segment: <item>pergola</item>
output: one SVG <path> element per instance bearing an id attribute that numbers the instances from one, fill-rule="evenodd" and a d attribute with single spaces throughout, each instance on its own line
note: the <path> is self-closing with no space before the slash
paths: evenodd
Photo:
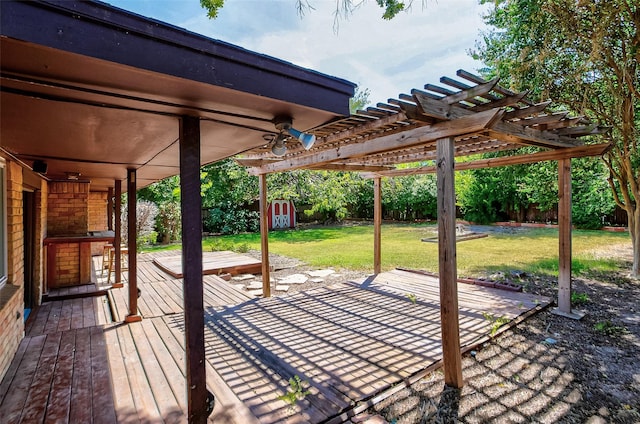
<path id="1" fill-rule="evenodd" d="M 602 155 L 609 148 L 609 144 L 584 144 L 580 137 L 601 134 L 603 130 L 583 117 L 572 117 L 567 111 L 551 112 L 551 101 L 535 103 L 527 99 L 527 92 L 515 93 L 499 85 L 498 78 L 488 81 L 460 69 L 456 79 L 442 77 L 440 85 L 426 84 L 423 90 L 413 89 L 410 95 L 404 94 L 336 121 L 310 130 L 318 139 L 308 152 L 299 143 L 289 141 L 285 155 L 277 157 L 271 153 L 271 143 L 251 151 L 236 160 L 260 178 L 260 198 L 264 294 L 270 295 L 266 209 L 266 174 L 301 169 L 344 171 L 357 171 L 374 180 L 374 273 L 381 273 L 381 178 L 426 173 L 437 173 L 437 196 L 441 325 L 445 382 L 450 386 L 463 387 L 458 316 L 454 171 L 557 160 L 559 179 L 559 284 L 557 314 L 579 319 L 580 314 L 571 309 L 571 158 Z M 538 153 L 509 155 L 486 159 L 471 158 L 457 163 L 455 158 L 517 149 L 524 146 L 540 147 Z M 421 166 L 399 169 L 395 165 L 420 162 Z"/>

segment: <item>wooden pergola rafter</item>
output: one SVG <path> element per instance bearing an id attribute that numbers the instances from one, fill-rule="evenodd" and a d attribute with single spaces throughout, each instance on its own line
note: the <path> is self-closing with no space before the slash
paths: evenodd
<path id="1" fill-rule="evenodd" d="M 512 150 L 522 146 L 535 146 L 544 149 L 558 149 L 574 147 L 583 144 L 579 137 L 601 133 L 601 128 L 591 124 L 583 117 L 571 117 L 567 111 L 548 111 L 552 102 L 534 103 L 527 98 L 527 93 L 515 93 L 499 85 L 497 78 L 488 81 L 460 69 L 456 75 L 465 82 L 445 77 L 440 82 L 448 87 L 426 83 L 423 90 L 413 89 L 410 95 L 402 94 L 398 97 L 357 112 L 348 117 L 308 130 L 316 136 L 317 140 L 313 148 L 307 152 L 298 143 L 288 142 L 287 153 L 278 159 L 270 151 L 271 145 L 267 144 L 244 154 L 238 161 L 249 168 L 250 173 L 256 175 L 305 168 L 336 170 L 395 165 L 434 159 L 436 140 L 444 134 L 455 138 L 454 148 L 456 157 L 473 155 L 494 151 Z M 479 122 L 483 113 L 500 113 L 480 127 L 470 124 L 474 116 Z M 372 149 L 370 145 L 384 136 L 389 147 L 384 149 Z M 446 133 L 431 130 L 445 123 L 457 130 Z M 412 139 L 417 133 L 419 140 Z"/>
<path id="2" fill-rule="evenodd" d="M 287 152 L 280 158 L 271 153 L 271 143 L 245 153 L 236 160 L 248 168 L 249 173 L 260 177 L 261 220 L 263 267 L 263 287 L 266 297 L 270 294 L 266 221 L 266 174 L 303 169 L 349 171 L 360 171 L 364 177 L 374 179 L 374 273 L 381 273 L 381 178 L 430 173 L 437 173 L 439 268 L 444 373 L 446 384 L 456 387 L 463 386 L 461 365 L 458 317 L 454 178 L 456 170 L 471 169 L 558 160 L 559 177 L 559 289 L 557 313 L 574 318 L 579 316 L 571 307 L 571 158 L 602 155 L 609 148 L 609 144 L 585 144 L 580 137 L 604 133 L 605 129 L 591 123 L 583 117 L 573 117 L 566 111 L 552 111 L 550 101 L 536 103 L 527 98 L 527 92 L 517 93 L 500 86 L 497 78 L 488 81 L 460 69 L 456 79 L 444 77 L 439 80 L 442 85 L 426 84 L 423 89 L 412 89 L 410 95 L 406 94 L 357 112 L 348 117 L 307 130 L 316 136 L 316 144 L 308 151 L 293 139 L 286 142 Z M 525 145 L 540 148 L 537 153 L 508 155 L 487 159 L 455 161 L 456 157 L 479 155 L 483 153 L 513 151 Z M 417 163 L 415 167 L 399 169 L 396 164 Z"/>

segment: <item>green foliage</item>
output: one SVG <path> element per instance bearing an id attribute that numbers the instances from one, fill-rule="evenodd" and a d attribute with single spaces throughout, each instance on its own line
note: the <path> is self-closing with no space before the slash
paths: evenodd
<path id="1" fill-rule="evenodd" d="M 600 229 L 604 223 L 604 218 L 612 213 L 615 208 L 615 202 L 607 181 L 608 175 L 608 171 L 602 161 L 597 158 L 582 158 L 572 160 L 572 190 L 573 194 L 572 205 L 572 217 L 573 223 L 577 228 L 588 229 Z"/>
<path id="2" fill-rule="evenodd" d="M 239 208 L 231 202 L 227 201 L 218 206 L 207 211 L 203 224 L 204 231 L 212 233 L 231 234 L 237 234 L 245 232 L 254 232 L 259 230 L 259 212 Z"/>
<path id="3" fill-rule="evenodd" d="M 277 399 L 285 402 L 292 408 L 296 405 L 299 400 L 303 400 L 306 396 L 311 393 L 309 390 L 306 390 L 307 382 L 301 380 L 299 376 L 295 375 L 289 379 L 289 390 L 283 395 L 278 396 Z"/>
<path id="4" fill-rule="evenodd" d="M 203 240 L 203 250 L 208 250 L 213 252 L 218 251 L 232 251 L 240 253 L 247 253 L 250 249 L 249 244 L 245 243 L 235 243 L 234 241 L 216 237 L 206 238 L 208 239 Z"/>
<path id="5" fill-rule="evenodd" d="M 417 297 L 416 295 L 412 293 L 409 293 L 406 295 L 409 300 L 414 304 L 418 303 L 417 302 Z"/>
<path id="6" fill-rule="evenodd" d="M 544 162 L 540 163 L 465 171 L 458 174 L 456 180 L 457 201 L 466 220 L 479 223 L 488 223 L 506 220 L 510 213 L 517 215 L 517 221 L 524 222 L 529 220 L 525 212 L 533 205 L 543 214 L 554 210 L 558 202 L 557 169 L 557 162 Z M 615 207 L 613 196 L 608 188 L 606 166 L 596 158 L 583 158 L 572 160 L 572 216 L 574 225 L 579 228 L 596 229 L 603 227 L 605 217 L 612 213 Z M 534 153 L 533 148 L 518 149 L 515 153 Z M 487 155 L 486 158 L 495 157 L 496 154 Z M 541 221 L 540 217 L 532 217 L 537 221 Z"/>
<path id="7" fill-rule="evenodd" d="M 497 317 L 490 313 L 483 312 L 482 314 L 485 319 L 491 322 L 492 325 L 490 335 L 493 336 L 495 335 L 500 327 L 506 323 L 510 321 L 508 318 L 500 316 L 501 317 Z"/>
<path id="8" fill-rule="evenodd" d="M 607 320 L 597 322 L 594 326 L 594 330 L 605 335 L 611 336 L 615 336 L 623 334 L 628 331 L 625 327 L 617 326 L 608 320 Z"/>
<path id="9" fill-rule="evenodd" d="M 456 182 L 457 201 L 463 214 L 464 219 L 478 223 L 488 223 L 505 220 L 509 210 L 517 210 L 525 204 L 524 194 L 519 192 L 517 182 L 524 171 L 521 165 L 512 167 L 490 168 L 462 172 Z"/>
<path id="10" fill-rule="evenodd" d="M 480 0 L 492 6 L 484 21 L 495 28 L 484 34 L 484 39 L 473 54 L 487 65 L 483 73 L 488 77 L 499 75 L 502 83 L 515 91 L 529 90 L 535 98 L 542 100 L 550 98 L 566 109 L 575 111 L 609 128 L 610 132 L 604 138 L 613 145 L 603 158 L 609 172 L 606 178 L 615 202 L 626 210 L 635 247 L 640 249 L 640 220 L 636 220 L 640 187 L 640 85 L 640 19 L 640 2 L 629 0 L 611 0 L 607 1 L 589 0 Z M 640 264 L 635 254 L 632 274 L 640 274 Z M 584 220 L 586 226 L 596 225 L 589 217 Z M 598 205 L 595 200 L 588 205 Z"/>
<path id="11" fill-rule="evenodd" d="M 349 99 L 349 109 L 351 113 L 355 113 L 357 111 L 365 108 L 369 102 L 370 90 L 367 88 L 361 89 L 359 85 L 356 89 L 353 97 Z"/>
<path id="12" fill-rule="evenodd" d="M 159 232 L 158 236 L 161 237 L 161 243 L 166 244 L 175 242 L 181 240 L 181 208 L 179 202 L 166 202 L 158 205 L 158 214 L 156 217 L 156 228 Z"/>
<path id="13" fill-rule="evenodd" d="M 382 18 L 386 20 L 390 20 L 394 18 L 400 12 L 405 10 L 406 6 L 404 2 L 402 2 L 395 0 L 376 0 L 378 5 L 385 10 Z"/>
<path id="14" fill-rule="evenodd" d="M 156 243 L 157 234 L 154 230 L 154 223 L 158 210 L 157 206 L 152 202 L 145 200 L 138 200 L 136 204 L 136 240 L 138 253 L 141 250 L 143 246 Z M 127 212 L 128 205 L 126 201 L 122 202 L 121 221 L 121 227 L 122 243 L 126 244 L 128 241 L 128 210 Z"/>
<path id="15" fill-rule="evenodd" d="M 254 203 L 258 195 L 257 179 L 249 175 L 246 170 L 230 158 L 201 168 L 201 184 L 203 208 L 208 210 L 203 216 L 203 227 L 205 231 L 214 233 L 233 234 L 249 231 L 257 231 L 259 227 L 259 214 L 249 209 L 250 205 Z"/>
<path id="16" fill-rule="evenodd" d="M 164 244 L 171 243 L 179 240 L 181 236 L 181 220 L 180 197 L 180 180 L 178 176 L 174 176 L 162 180 L 152 184 L 138 191 L 137 195 L 140 199 L 152 202 L 157 206 L 158 210 L 155 220 L 155 228 L 157 232 L 157 238 Z"/>
<path id="17" fill-rule="evenodd" d="M 585 304 L 590 302 L 590 300 L 589 296 L 585 293 L 572 292 L 571 295 L 571 303 L 576 306 Z"/>
<path id="18" fill-rule="evenodd" d="M 407 9 L 407 3 L 396 0 L 376 0 L 376 2 L 384 11 L 382 18 L 386 20 L 391 20 L 399 13 Z M 215 19 L 219 11 L 224 5 L 224 0 L 200 0 L 201 7 L 206 10 L 209 19 Z M 359 6 L 359 2 L 354 3 L 350 0 L 342 0 L 336 2 L 336 9 L 335 13 L 336 17 L 343 15 L 348 15 Z M 299 15 L 303 16 L 306 10 L 313 9 L 313 2 L 309 0 L 296 0 L 296 9 Z"/>
<path id="19" fill-rule="evenodd" d="M 258 197 L 258 185 L 257 178 L 250 176 L 245 168 L 241 166 L 233 159 L 227 159 L 202 167 L 201 172 L 201 185 L 203 208 L 213 208 L 223 204 L 234 205 L 232 209 L 239 209 L 254 202 Z"/>
<path id="20" fill-rule="evenodd" d="M 357 203 L 361 189 L 371 183 L 363 179 L 356 173 L 344 172 L 310 171 L 306 194 L 306 202 L 302 198 L 302 204 L 308 203 L 309 207 L 303 211 L 308 216 L 319 214 L 322 216 L 325 223 L 330 223 L 339 222 L 348 216 L 350 209 L 357 207 Z"/>
<path id="21" fill-rule="evenodd" d="M 223 8 L 224 0 L 200 0 L 201 7 L 206 9 L 208 18 L 210 19 L 214 19 L 217 17 L 219 9 Z"/>
<path id="22" fill-rule="evenodd" d="M 403 177 L 383 180 L 382 187 L 382 199 L 383 209 L 387 215 L 393 216 L 395 219 L 406 220 L 433 218 L 437 217 L 437 188 L 436 177 L 433 175 L 414 175 Z"/>

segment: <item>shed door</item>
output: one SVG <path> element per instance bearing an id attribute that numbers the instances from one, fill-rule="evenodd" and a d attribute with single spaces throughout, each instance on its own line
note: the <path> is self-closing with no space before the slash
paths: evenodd
<path id="1" fill-rule="evenodd" d="M 274 200 L 272 203 L 272 228 L 289 228 L 290 226 L 289 208 L 288 201 L 284 200 Z"/>

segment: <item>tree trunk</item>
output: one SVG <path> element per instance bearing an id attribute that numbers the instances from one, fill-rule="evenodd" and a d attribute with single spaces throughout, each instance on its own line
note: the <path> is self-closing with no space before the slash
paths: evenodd
<path id="1" fill-rule="evenodd" d="M 628 226 L 633 248 L 633 262 L 631 274 L 631 277 L 636 278 L 640 277 L 640 218 L 640 208 L 636 207 L 635 210 L 631 207 L 627 209 L 628 221 Z"/>

